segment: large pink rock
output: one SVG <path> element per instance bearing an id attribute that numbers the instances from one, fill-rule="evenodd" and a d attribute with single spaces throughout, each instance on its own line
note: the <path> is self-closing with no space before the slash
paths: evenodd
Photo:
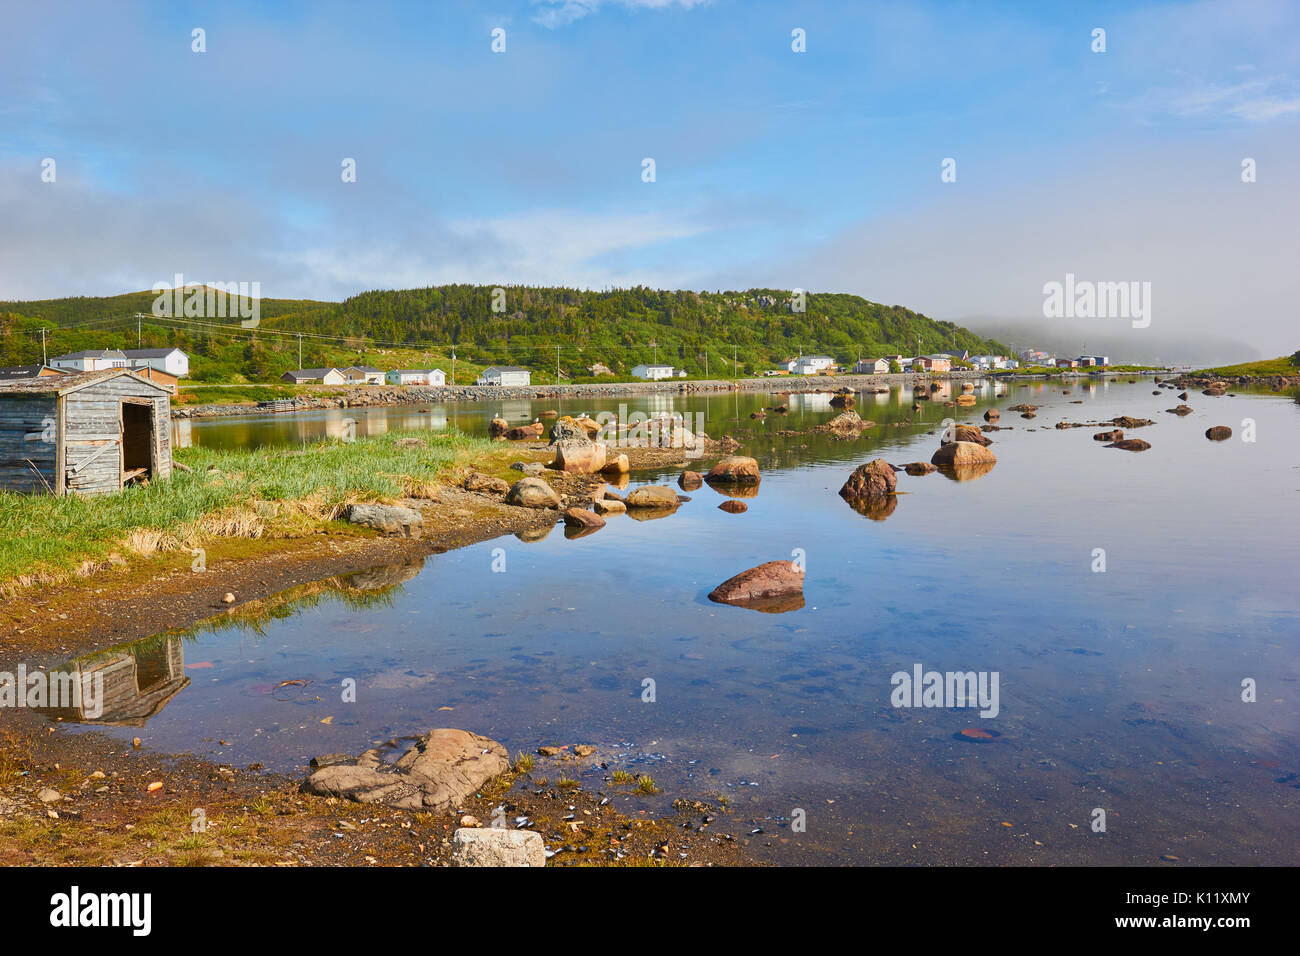
<path id="1" fill-rule="evenodd" d="M 708 596 L 712 601 L 769 612 L 777 612 L 797 609 L 804 605 L 803 594 L 804 571 L 800 566 L 789 560 L 767 562 L 736 575 L 716 587 Z"/>

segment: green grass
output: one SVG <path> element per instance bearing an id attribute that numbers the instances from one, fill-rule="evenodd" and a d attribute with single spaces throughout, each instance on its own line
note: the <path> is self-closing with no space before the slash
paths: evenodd
<path id="1" fill-rule="evenodd" d="M 192 468 L 192 474 L 174 470 L 172 479 L 105 495 L 85 497 L 0 493 L 0 589 L 37 580 L 58 581 L 87 561 L 100 562 L 116 551 L 126 556 L 201 546 L 214 538 L 249 538 L 278 533 L 306 533 L 334 516 L 343 505 L 356 501 L 389 501 L 426 490 L 451 468 L 488 453 L 491 442 L 453 432 L 392 432 L 351 442 L 325 441 L 298 450 L 270 449 L 249 450 L 177 449 L 174 459 Z M 397 439 L 416 436 L 427 444 L 423 447 L 398 448 Z"/>
<path id="2" fill-rule="evenodd" d="M 175 400 L 178 405 L 217 404 L 230 404 L 249 403 L 296 397 L 306 393 L 303 389 L 287 385 L 280 386 L 262 385 L 212 385 L 192 384 L 187 381 L 182 383 L 180 393 Z"/>
<path id="3" fill-rule="evenodd" d="M 1251 376 L 1293 376 L 1300 372 L 1300 351 L 1292 355 L 1273 359 L 1202 370 L 1206 374 L 1228 377 Z"/>

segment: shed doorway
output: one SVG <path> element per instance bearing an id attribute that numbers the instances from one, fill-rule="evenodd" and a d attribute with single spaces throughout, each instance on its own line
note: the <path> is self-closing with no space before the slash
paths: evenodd
<path id="1" fill-rule="evenodd" d="M 122 486 L 135 482 L 146 481 L 152 477 L 154 466 L 154 406 L 152 402 L 137 402 L 124 401 L 121 406 L 122 434 Z"/>

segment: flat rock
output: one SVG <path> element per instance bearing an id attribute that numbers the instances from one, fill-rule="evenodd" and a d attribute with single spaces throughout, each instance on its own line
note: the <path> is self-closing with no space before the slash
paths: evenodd
<path id="1" fill-rule="evenodd" d="M 931 458 L 931 463 L 937 466 L 960 467 L 988 463 L 996 463 L 996 457 L 988 448 L 976 443 L 961 441 L 956 441 L 941 445 Z"/>
<path id="2" fill-rule="evenodd" d="M 510 488 L 510 484 L 502 479 L 479 473 L 471 473 L 464 481 L 463 486 L 467 491 L 500 494 L 506 494 Z"/>
<path id="3" fill-rule="evenodd" d="M 493 828 L 460 828 L 455 831 L 452 838 L 451 865 L 457 867 L 544 867 L 546 859 L 544 842 L 541 835 L 535 831 Z"/>
<path id="4" fill-rule="evenodd" d="M 343 511 L 342 518 L 348 522 L 377 530 L 385 534 L 414 538 L 419 538 L 422 530 L 423 519 L 420 513 L 412 509 L 399 506 L 368 503 L 349 504 Z"/>
<path id="5" fill-rule="evenodd" d="M 367 803 L 379 803 L 403 809 L 442 812 L 455 808 L 466 800 L 486 782 L 507 770 L 509 765 L 506 748 L 491 739 L 459 729 L 441 728 L 424 735 L 394 764 L 383 764 L 376 750 L 366 751 L 354 763 L 329 765 L 316 770 L 302 783 L 303 792 Z"/>
<path id="6" fill-rule="evenodd" d="M 597 529 L 605 526 L 606 521 L 593 511 L 573 507 L 563 511 L 563 519 L 566 526 L 575 527 Z"/>
<path id="7" fill-rule="evenodd" d="M 625 503 L 628 508 L 674 509 L 679 506 L 678 494 L 667 486 L 644 486 L 633 490 L 625 497 Z"/>
<path id="8" fill-rule="evenodd" d="M 733 455 L 722 458 L 711 468 L 705 476 L 705 480 L 711 483 L 728 484 L 758 484 L 761 479 L 758 462 L 750 457 Z"/>
<path id="9" fill-rule="evenodd" d="M 803 606 L 803 594 L 804 570 L 792 561 L 783 560 L 768 562 L 742 572 L 718 585 L 707 597 L 714 602 L 733 605 L 767 612 L 792 610 Z"/>

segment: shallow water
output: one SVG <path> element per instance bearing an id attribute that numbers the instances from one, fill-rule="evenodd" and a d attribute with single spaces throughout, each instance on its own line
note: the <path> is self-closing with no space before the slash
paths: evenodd
<path id="1" fill-rule="evenodd" d="M 546 743 L 595 743 L 614 765 L 652 770 L 666 797 L 728 795 L 737 833 L 764 827 L 750 850 L 780 862 L 925 863 L 1153 863 L 1166 853 L 1193 864 L 1294 863 L 1299 842 L 1300 602 L 1295 583 L 1300 547 L 1300 406 L 1285 397 L 1190 397 L 1195 415 L 1170 416 L 1176 394 L 1138 385 L 1012 385 L 1000 399 L 985 385 L 975 408 L 911 407 L 910 393 L 860 396 L 857 411 L 881 424 L 856 441 L 774 433 L 829 420 L 828 396 L 791 396 L 791 414 L 754 423 L 748 412 L 780 400 L 766 395 L 626 398 L 627 411 L 702 411 L 709 434 L 734 433 L 765 475 L 741 516 L 717 510 L 724 497 L 705 486 L 673 515 L 645 522 L 617 515 L 597 534 L 569 541 L 560 529 L 531 544 L 512 537 L 289 593 L 274 613 L 256 621 L 224 616 L 188 634 L 142 642 L 118 662 L 156 693 L 117 714 L 130 722 L 108 732 L 147 738 L 148 746 L 298 772 L 314 754 L 353 751 L 435 726 L 461 726 L 499 739 L 512 753 Z M 900 475 L 896 506 L 882 521 L 855 512 L 835 493 L 855 465 L 880 456 L 895 464 L 930 459 L 940 419 L 975 420 L 994 403 L 1009 429 L 990 434 L 999 464 L 977 481 Z M 1000 713 L 988 719 L 968 708 L 894 708 L 891 674 L 924 670 L 998 672 Z M 726 577 L 764 561 L 799 557 L 807 563 L 804 608 L 777 615 L 712 604 L 705 595 Z M 481 403 L 448 410 L 350 410 L 360 431 L 443 422 L 482 432 L 493 413 L 529 421 L 543 409 L 601 412 L 590 403 Z M 194 421 L 189 439 L 202 445 L 307 441 L 332 415 L 298 421 Z M 1154 446 L 1139 454 L 1101 447 L 1092 428 L 1054 430 L 1057 420 L 1097 421 L 1124 414 L 1155 419 L 1156 425 L 1125 432 Z M 1233 439 L 1214 444 L 1202 433 L 1217 423 L 1233 427 Z M 1020 401 L 1041 406 L 1033 421 L 1004 410 Z M 807 833 L 783 826 L 796 807 L 807 812 Z M 340 683 L 356 680 L 357 702 L 341 702 Z M 1258 682 L 1258 702 L 1241 701 L 1245 678 Z M 1095 807 L 1106 811 L 1106 833 L 1092 832 Z M 1244 418 L 1255 420 L 1256 442 L 1241 441 Z M 983 741 L 960 737 L 968 727 L 999 735 Z M 677 474 L 635 474 L 634 486 Z M 654 680 L 655 701 L 643 701 L 644 680 Z"/>

